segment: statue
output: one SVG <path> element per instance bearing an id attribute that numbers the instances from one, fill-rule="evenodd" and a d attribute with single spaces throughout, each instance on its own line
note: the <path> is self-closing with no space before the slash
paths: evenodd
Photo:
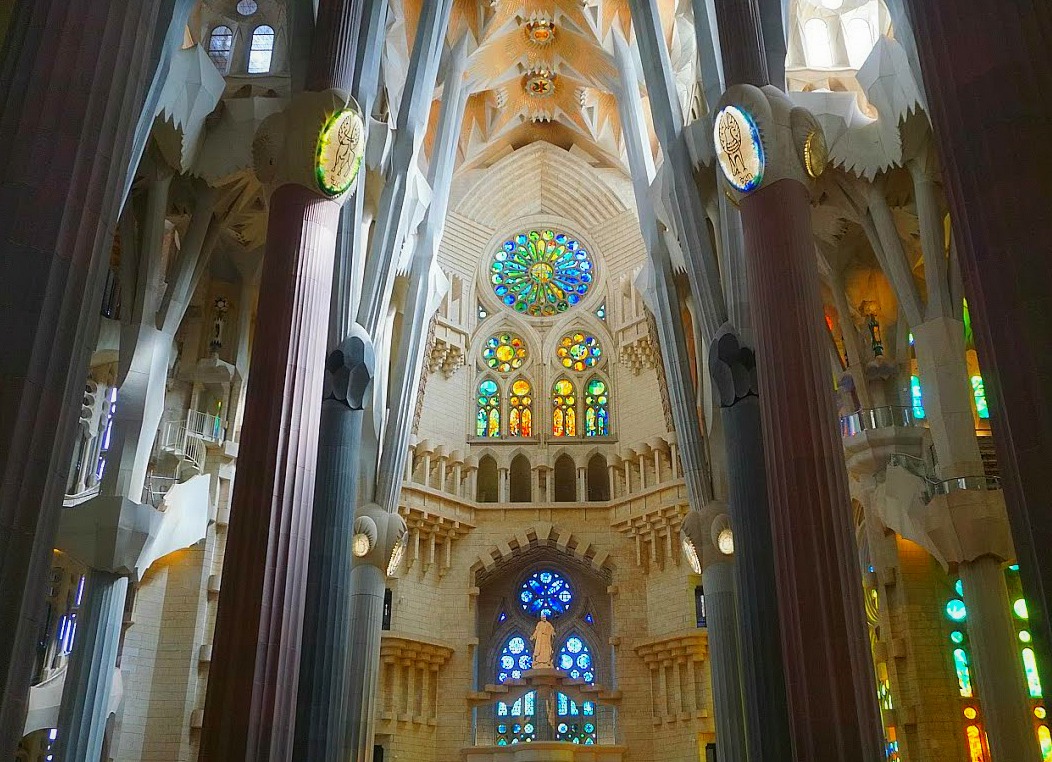
<path id="1" fill-rule="evenodd" d="M 543 611 L 540 618 L 530 639 L 534 646 L 531 666 L 535 669 L 554 669 L 553 660 L 553 642 L 555 634 L 555 630 L 551 623 L 547 621 L 546 615 Z"/>

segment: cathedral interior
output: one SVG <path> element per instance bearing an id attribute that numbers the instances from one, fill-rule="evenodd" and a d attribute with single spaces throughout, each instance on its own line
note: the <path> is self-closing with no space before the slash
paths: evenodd
<path id="1" fill-rule="evenodd" d="M 1052 726 L 1043 693 L 1052 681 L 1052 3 L 1044 0 L 34 0 L 0 7 L 0 760 L 53 762 L 1052 762 Z"/>

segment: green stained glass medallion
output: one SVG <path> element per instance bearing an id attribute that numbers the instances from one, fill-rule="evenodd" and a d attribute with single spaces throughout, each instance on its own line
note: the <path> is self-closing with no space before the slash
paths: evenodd
<path id="1" fill-rule="evenodd" d="M 592 286 L 595 276 L 595 265 L 587 251 L 572 237 L 551 230 L 535 231 L 520 234 L 504 242 L 491 263 L 491 281 L 495 294 L 504 304 L 517 312 L 536 317 L 553 316 L 564 312 L 581 301 Z"/>

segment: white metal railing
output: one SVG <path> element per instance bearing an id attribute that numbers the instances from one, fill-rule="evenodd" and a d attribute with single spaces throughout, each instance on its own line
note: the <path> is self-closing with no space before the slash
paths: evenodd
<path id="1" fill-rule="evenodd" d="M 144 485 L 143 498 L 143 502 L 151 505 L 158 508 L 162 503 L 166 494 L 178 481 L 178 476 L 165 476 L 152 474 L 147 477 Z"/>
<path id="2" fill-rule="evenodd" d="M 190 410 L 187 415 L 186 429 L 190 434 L 208 442 L 221 443 L 225 440 L 225 430 L 219 417 L 198 411 Z"/>
<path id="3" fill-rule="evenodd" d="M 188 431 L 186 427 L 177 422 L 171 421 L 164 424 L 162 431 L 159 447 L 162 451 L 177 455 L 199 471 L 203 470 L 205 454 L 205 446 L 201 437 Z"/>
<path id="4" fill-rule="evenodd" d="M 910 427 L 919 425 L 913 414 L 912 408 L 903 406 L 885 406 L 871 409 L 860 410 L 840 418 L 841 433 L 843 437 L 854 436 L 864 431 L 894 427 Z"/>

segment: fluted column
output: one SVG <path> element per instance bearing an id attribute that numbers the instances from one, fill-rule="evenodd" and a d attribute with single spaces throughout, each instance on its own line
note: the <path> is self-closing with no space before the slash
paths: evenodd
<path id="1" fill-rule="evenodd" d="M 351 689 L 348 693 L 348 720 L 344 732 L 345 752 L 341 759 L 353 762 L 372 762 L 376 720 L 375 698 L 380 669 L 378 663 L 382 633 L 383 603 L 386 579 L 385 570 L 368 563 L 356 563 L 348 581 L 353 615 L 350 620 L 348 673 Z"/>
<path id="2" fill-rule="evenodd" d="M 741 657 L 739 650 L 733 565 L 722 561 L 705 565 L 702 578 L 705 593 L 706 625 L 709 635 L 713 703 L 716 708 L 716 726 L 718 758 L 730 762 L 746 762 L 749 758 L 746 750 L 745 717 L 742 705 L 742 692 L 741 673 L 738 667 Z"/>
<path id="3" fill-rule="evenodd" d="M 821 303 L 807 188 L 797 180 L 782 179 L 741 199 L 750 296 L 757 339 L 760 398 L 773 535 L 778 573 L 779 606 L 794 755 L 800 762 L 849 759 L 876 762 L 882 755 L 874 676 L 864 624 L 860 582 L 850 518 L 850 498 L 821 329 Z"/>
<path id="4" fill-rule="evenodd" d="M 996 0 L 903 0 L 910 18 L 942 166 L 942 174 L 951 211 L 953 242 L 963 275 L 997 444 L 999 466 L 1031 617 L 1030 622 L 1043 684 L 1052 686 L 1052 556 L 1045 551 L 1052 531 L 1052 481 L 1048 477 L 1048 463 L 1052 461 L 1052 414 L 1046 402 L 1052 395 L 1052 324 L 1044 317 L 1052 313 L 1052 215 L 1048 214 L 1049 179 L 1052 175 L 1052 144 L 1048 139 L 1048 126 L 1052 121 L 1052 101 L 1037 94 L 1052 90 L 1052 64 L 1046 47 L 1052 34 L 1052 5 L 1042 0 L 1020 0 L 1009 12 Z"/>
<path id="5" fill-rule="evenodd" d="M 1037 762 L 1042 759 L 1032 721 L 1026 680 L 1019 655 L 1019 646 L 1012 618 L 1011 607 L 1001 562 L 993 556 L 987 555 L 972 561 L 960 563 L 959 569 L 968 615 L 968 633 L 973 653 L 972 668 L 974 672 L 978 696 L 981 701 L 991 753 L 994 760 L 1018 760 L 1022 762 Z"/>
<path id="6" fill-rule="evenodd" d="M 357 497 L 360 449 L 365 399 L 372 381 L 375 363 L 371 341 L 360 328 L 327 357 L 325 372 L 325 397 L 322 404 L 316 484 L 306 593 L 294 759 L 310 762 L 341 762 L 345 759 L 343 737 L 348 719 L 347 669 L 352 649 L 351 630 L 353 560 L 352 543 Z"/>
<path id="7" fill-rule="evenodd" d="M 710 346 L 709 366 L 720 408 L 727 462 L 728 506 L 735 543 L 735 577 L 738 594 L 738 624 L 741 630 L 742 678 L 750 760 L 754 762 L 775 762 L 784 758 L 791 745 L 784 667 L 780 639 L 774 636 L 780 631 L 774 551 L 764 458 L 761 413 L 754 353 L 750 348 L 742 346 L 736 333 L 724 328 Z"/>
<path id="8" fill-rule="evenodd" d="M 298 184 L 285 184 L 271 194 L 266 253 L 258 301 L 268 307 L 258 312 L 243 424 L 215 632 L 212 665 L 209 676 L 201 750 L 202 762 L 231 762 L 258 759 L 287 760 L 292 750 L 299 671 L 299 653 L 317 447 L 327 322 L 339 205 Z"/>
<path id="9" fill-rule="evenodd" d="M 64 762 L 101 759 L 106 723 L 112 692 L 112 686 L 129 580 L 127 576 L 92 569 L 87 584 L 87 594 L 82 616 L 77 619 L 76 639 L 67 670 L 62 697 L 71 696 L 72 700 L 63 700 L 59 716 L 59 733 L 54 750 L 55 758 Z"/>
<path id="10" fill-rule="evenodd" d="M 94 342 L 112 234 L 135 156 L 137 126 L 152 123 L 152 113 L 142 119 L 176 8 L 189 9 L 186 0 L 99 0 L 84 4 L 51 0 L 22 0 L 11 14 L 0 64 L 0 280 L 0 325 L 7 340 L 0 364 L 0 758 L 11 759 L 22 734 L 36 638 L 43 627 L 44 592 L 90 353 Z"/>

